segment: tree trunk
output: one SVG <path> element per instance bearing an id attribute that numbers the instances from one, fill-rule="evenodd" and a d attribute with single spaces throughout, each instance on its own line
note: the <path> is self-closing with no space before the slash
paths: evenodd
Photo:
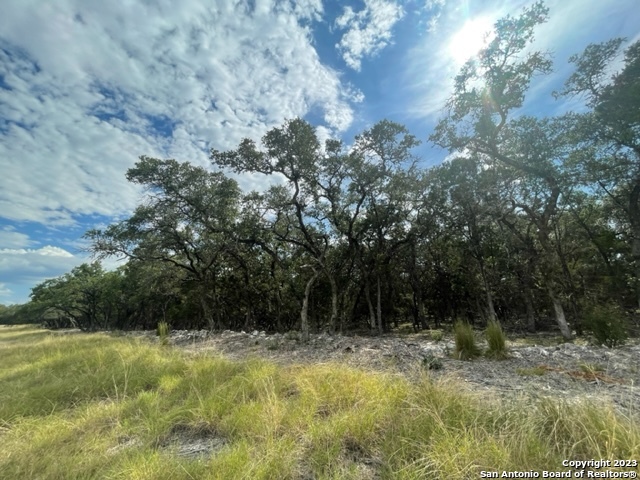
<path id="1" fill-rule="evenodd" d="M 410 280 L 412 291 L 412 297 L 413 303 L 412 308 L 414 327 L 416 332 L 420 329 L 427 329 L 428 325 L 426 319 L 424 308 L 422 286 L 417 272 L 415 244 L 411 243 L 411 248 Z"/>
<path id="2" fill-rule="evenodd" d="M 381 286 L 380 277 L 378 273 L 377 278 L 377 321 L 378 333 L 381 334 L 383 333 L 382 315 L 381 298 Z"/>
<path id="3" fill-rule="evenodd" d="M 493 296 L 491 293 L 491 288 L 489 288 L 489 283 L 483 267 L 481 267 L 482 277 L 482 283 L 484 283 L 484 287 L 485 295 L 487 302 L 487 312 L 490 322 L 498 322 L 498 317 L 496 314 L 496 309 L 493 303 Z"/>
<path id="4" fill-rule="evenodd" d="M 633 237 L 632 242 L 632 258 L 634 263 L 635 287 L 636 300 L 638 308 L 640 308 L 640 178 L 636 178 L 634 187 L 631 192 L 629 199 L 629 208 L 628 206 L 630 224 Z"/>
<path id="5" fill-rule="evenodd" d="M 329 278 L 331 287 L 332 297 L 332 306 L 331 315 L 329 323 L 329 329 L 331 333 L 335 333 L 336 329 L 336 324 L 338 316 L 338 288 L 334 276 L 329 274 Z"/>
<path id="6" fill-rule="evenodd" d="M 497 322 L 497 316 L 495 310 L 493 299 L 488 279 L 486 273 L 483 259 L 480 255 L 477 259 L 480 269 L 481 276 L 485 293 L 486 301 L 487 305 L 488 321 L 491 322 Z"/>
<path id="7" fill-rule="evenodd" d="M 201 302 L 202 312 L 204 319 L 208 326 L 210 331 L 214 331 L 216 326 L 215 321 L 212 315 L 211 315 L 209 307 L 206 298 L 202 295 L 200 299 Z"/>
<path id="8" fill-rule="evenodd" d="M 486 297 L 488 313 L 489 321 L 492 322 L 497 322 L 497 317 L 491 292 L 487 287 L 486 290 Z"/>
<path id="9" fill-rule="evenodd" d="M 373 304 L 371 300 L 370 289 L 370 283 L 368 279 L 365 282 L 365 296 L 367 303 L 369 311 L 370 318 L 369 323 L 371 329 L 375 331 L 376 323 L 376 318 L 374 309 Z"/>
<path id="10" fill-rule="evenodd" d="M 634 237 L 632 243 L 632 256 L 634 264 L 635 284 L 635 290 L 637 306 L 640 310 L 640 229 L 639 227 L 637 233 L 634 228 Z"/>
<path id="11" fill-rule="evenodd" d="M 549 296 L 552 301 L 555 315 L 557 323 L 561 331 L 562 335 L 565 340 L 571 340 L 572 336 L 571 331 L 566 321 L 564 310 L 562 304 L 551 288 L 549 288 L 548 291 Z"/>
<path id="12" fill-rule="evenodd" d="M 303 300 L 303 304 L 301 312 L 301 328 L 302 338 L 303 342 L 308 342 L 310 337 L 308 316 L 309 300 L 311 290 L 318 276 L 318 272 L 314 270 L 314 274 L 308 281 L 306 285 L 305 291 L 305 295 Z"/>
<path id="13" fill-rule="evenodd" d="M 536 325 L 535 312 L 533 302 L 531 289 L 526 286 L 524 296 L 526 310 L 527 324 L 527 330 L 531 333 L 536 333 Z"/>

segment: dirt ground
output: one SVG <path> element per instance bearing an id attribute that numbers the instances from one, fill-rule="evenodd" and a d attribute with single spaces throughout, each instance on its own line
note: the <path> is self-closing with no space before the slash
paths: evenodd
<path id="1" fill-rule="evenodd" d="M 572 401 L 588 400 L 610 400 L 625 413 L 640 414 L 640 340 L 632 339 L 622 346 L 614 349 L 592 345 L 580 340 L 564 344 L 556 337 L 542 334 L 510 339 L 508 343 L 509 357 L 504 360 L 494 360 L 482 357 L 469 361 L 456 360 L 453 355 L 455 347 L 451 334 L 447 334 L 439 341 L 434 340 L 431 332 L 412 334 L 391 334 L 379 336 L 312 334 L 309 343 L 302 343 L 296 333 L 268 335 L 264 332 L 237 332 L 227 331 L 216 333 L 202 331 L 175 331 L 171 333 L 171 344 L 188 352 L 199 354 L 222 355 L 230 359 L 263 358 L 285 365 L 304 363 L 337 363 L 370 370 L 392 372 L 411 378 L 427 370 L 435 379 L 454 379 L 460 381 L 472 392 L 494 395 L 506 400 L 524 396 L 556 396 Z M 157 342 L 154 332 L 135 332 Z M 479 337 L 479 346 L 485 347 Z"/>

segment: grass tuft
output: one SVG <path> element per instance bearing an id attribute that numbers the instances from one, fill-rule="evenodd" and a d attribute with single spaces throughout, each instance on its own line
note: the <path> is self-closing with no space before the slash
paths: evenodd
<path id="1" fill-rule="evenodd" d="M 169 344 L 170 327 L 166 321 L 158 322 L 157 329 L 157 334 L 160 340 L 160 344 L 164 346 L 168 346 Z"/>
<path id="2" fill-rule="evenodd" d="M 3 478 L 79 479 L 84 478 L 135 479 L 277 479 L 316 478 L 357 479 L 480 478 L 480 471 L 556 471 L 564 458 L 640 458 L 640 425 L 634 417 L 623 415 L 607 404 L 569 403 L 554 399 L 500 401 L 466 392 L 461 383 L 433 379 L 425 369 L 411 382 L 394 375 L 357 370 L 338 363 L 281 367 L 262 360 L 235 362 L 219 357 L 189 354 L 132 338 L 93 334 L 59 336 L 31 328 L 0 329 L 0 468 Z"/>
<path id="3" fill-rule="evenodd" d="M 435 342 L 439 342 L 443 340 L 444 338 L 444 334 L 443 330 L 430 330 L 430 334 L 431 340 Z"/>
<path id="4" fill-rule="evenodd" d="M 464 360 L 470 360 L 480 355 L 482 353 L 477 345 L 476 345 L 474 333 L 472 327 L 467 322 L 457 321 L 454 326 L 455 350 L 454 354 L 457 359 Z"/>
<path id="5" fill-rule="evenodd" d="M 523 376 L 541 376 L 545 375 L 548 371 L 549 370 L 541 366 L 536 366 L 538 367 L 524 368 L 517 368 L 516 371 L 517 374 Z"/>
<path id="6" fill-rule="evenodd" d="M 500 324 L 496 321 L 490 321 L 485 331 L 485 335 L 488 345 L 488 349 L 486 353 L 486 357 L 497 359 L 504 359 L 508 357 L 506 345 L 506 336 L 503 331 Z"/>

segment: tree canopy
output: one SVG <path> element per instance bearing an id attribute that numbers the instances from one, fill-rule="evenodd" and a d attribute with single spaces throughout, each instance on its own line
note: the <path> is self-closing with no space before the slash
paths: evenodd
<path id="1" fill-rule="evenodd" d="M 105 272 L 99 263 L 85 264 L 56 279 L 47 280 L 34 288 L 30 307 L 51 324 L 70 324 L 85 328 L 152 328 L 160 320 L 185 328 L 286 330 L 299 328 L 307 339 L 310 331 L 364 329 L 380 334 L 408 321 L 418 330 L 461 319 L 480 324 L 497 320 L 507 327 L 524 329 L 557 328 L 567 338 L 592 327 L 582 321 L 603 304 L 612 303 L 631 315 L 640 305 L 640 41 L 626 47 L 619 71 L 611 73 L 625 40 L 619 39 L 588 46 L 569 60 L 576 69 L 557 96 L 582 95 L 585 111 L 542 118 L 521 113 L 533 78 L 552 72 L 551 55 L 531 50 L 536 27 L 547 20 L 549 10 L 539 1 L 516 16 L 499 20 L 489 43 L 461 68 L 443 115 L 428 139 L 449 151 L 449 158 L 438 167 L 424 168 L 414 149 L 421 142 L 402 125 L 385 119 L 346 142 L 331 138 L 322 145 L 314 126 L 299 117 L 267 131 L 260 143 L 246 138 L 233 150 L 210 152 L 211 168 L 142 156 L 126 177 L 145 188 L 146 196 L 130 217 L 85 234 L 97 259 L 118 255 L 129 261 L 115 272 Z M 229 173 L 265 175 L 272 185 L 263 192 L 243 192 Z"/>

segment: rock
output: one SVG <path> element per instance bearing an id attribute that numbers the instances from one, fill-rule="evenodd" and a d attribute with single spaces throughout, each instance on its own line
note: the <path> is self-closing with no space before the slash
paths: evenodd
<path id="1" fill-rule="evenodd" d="M 510 398 L 515 390 L 533 394 L 537 392 L 567 399 L 591 396 L 595 399 L 606 395 L 622 408 L 640 404 L 640 343 L 636 338 L 619 348 L 611 349 L 603 347 L 565 343 L 555 346 L 528 345 L 522 346 L 515 342 L 509 342 L 509 358 L 501 361 L 480 358 L 473 361 L 463 362 L 450 358 L 456 344 L 449 338 L 436 342 L 424 336 L 396 336 L 388 334 L 381 337 L 330 335 L 325 332 L 310 335 L 310 343 L 301 342 L 298 332 L 268 335 L 263 331 L 255 330 L 251 333 L 227 331 L 216 333 L 201 330 L 193 332 L 175 331 L 171 333 L 172 345 L 195 351 L 211 351 L 235 359 L 258 355 L 282 364 L 340 362 L 357 367 L 375 370 L 392 370 L 412 378 L 416 371 L 423 371 L 423 358 L 435 358 L 442 363 L 442 370 L 430 369 L 431 375 L 438 377 L 452 375 L 468 384 L 470 388 L 486 389 L 504 398 Z M 584 377 L 584 367 L 602 370 L 603 377 Z M 134 332 L 133 335 L 145 335 L 157 341 L 155 332 Z"/>

